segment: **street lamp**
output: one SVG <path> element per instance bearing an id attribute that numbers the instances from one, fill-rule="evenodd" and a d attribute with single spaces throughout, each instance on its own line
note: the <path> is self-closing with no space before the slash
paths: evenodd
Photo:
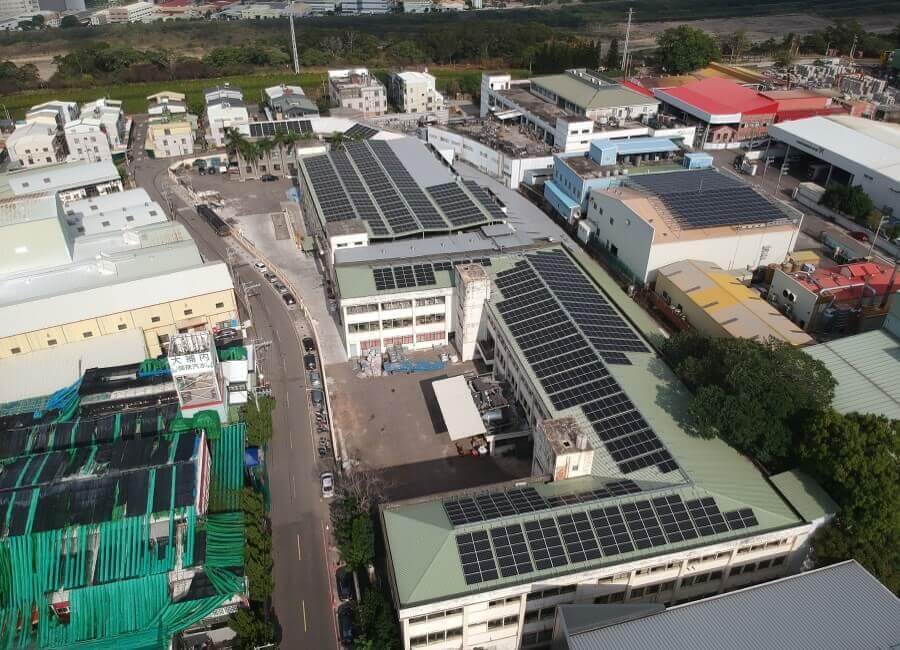
<path id="1" fill-rule="evenodd" d="M 883 225 L 888 218 L 888 215 L 883 215 L 880 220 L 876 230 L 872 241 L 869 249 L 867 257 L 871 257 L 881 229 Z"/>

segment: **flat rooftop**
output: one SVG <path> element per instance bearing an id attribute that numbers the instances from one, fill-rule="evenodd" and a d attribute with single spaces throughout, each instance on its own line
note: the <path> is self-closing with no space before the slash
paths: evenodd
<path id="1" fill-rule="evenodd" d="M 0 198 L 37 193 L 50 193 L 75 189 L 120 180 L 120 175 L 112 161 L 106 160 L 97 162 L 69 162 L 28 169 L 0 173 Z"/>
<path id="2" fill-rule="evenodd" d="M 510 155 L 517 157 L 550 156 L 552 152 L 552 147 L 528 132 L 522 132 L 517 124 L 507 125 L 500 121 L 488 120 L 479 120 L 470 122 L 454 123 L 431 128 L 449 131 L 478 141 L 494 149 L 501 150 Z"/>
<path id="3" fill-rule="evenodd" d="M 383 505 L 382 514 L 396 592 L 401 608 L 619 564 L 636 559 L 801 525 L 802 520 L 753 463 L 722 441 L 701 439 L 686 432 L 688 392 L 613 303 L 563 247 L 494 257 L 488 271 L 492 280 L 492 296 L 486 307 L 490 321 L 510 345 L 509 354 L 522 367 L 541 409 L 549 419 L 573 418 L 594 451 L 590 477 L 445 495 Z M 592 544 L 566 544 L 565 554 L 552 563 L 530 550 L 511 567 L 504 560 L 495 565 L 493 552 L 473 571 L 468 546 L 490 538 L 497 547 L 497 527 L 521 527 L 531 548 L 536 528 L 565 535 L 580 517 L 593 519 L 596 530 L 627 523 L 628 534 L 599 533 Z M 630 514 L 643 511 L 667 520 L 651 532 Z M 674 510 L 679 512 L 682 524 L 669 523 Z"/>
<path id="4" fill-rule="evenodd" d="M 556 123 L 556 119 L 573 120 L 584 120 L 585 118 L 562 108 L 534 94 L 522 86 L 511 85 L 509 89 L 495 91 L 500 95 L 506 98 L 524 110 L 537 116 L 553 127 Z"/>
<path id="5" fill-rule="evenodd" d="M 665 609 L 655 604 L 619 605 L 563 605 L 558 609 L 569 647 L 578 650 L 599 650 L 604 647 L 625 650 L 642 650 L 652 647 L 691 650 L 755 650 L 759 648 L 794 648 L 798 650 L 843 650 L 849 648 L 893 648 L 900 637 L 900 600 L 854 560 L 844 562 Z"/>

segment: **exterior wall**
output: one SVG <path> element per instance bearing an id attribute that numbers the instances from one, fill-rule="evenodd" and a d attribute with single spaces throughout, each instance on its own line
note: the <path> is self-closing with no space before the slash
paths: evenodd
<path id="1" fill-rule="evenodd" d="M 435 80 L 433 76 L 425 74 L 424 78 L 407 79 L 401 74 L 392 74 L 391 79 L 391 91 L 392 99 L 402 112 L 421 113 L 443 110 L 443 96 L 435 89 Z"/>
<path id="2" fill-rule="evenodd" d="M 453 314 L 453 288 L 436 289 L 387 294 L 342 300 L 341 307 L 344 342 L 349 357 L 360 356 L 367 348 L 376 347 L 381 351 L 393 344 L 399 344 L 408 349 L 429 349 L 437 345 L 447 345 Z M 396 321 L 409 322 L 396 327 Z M 439 304 L 424 304 L 436 299 Z M 437 322 L 421 322 L 426 320 L 436 320 Z"/>
<path id="3" fill-rule="evenodd" d="M 67 128 L 65 134 L 67 144 L 69 152 L 68 161 L 76 161 L 94 162 L 112 159 L 112 153 L 107 135 L 98 126 L 82 125 L 77 125 L 73 128 Z"/>
<path id="4" fill-rule="evenodd" d="M 700 259 L 712 262 L 727 270 L 748 268 L 752 269 L 765 264 L 782 262 L 793 249 L 799 228 L 752 228 L 736 230 L 729 236 L 690 239 L 668 243 L 654 242 L 654 228 L 618 200 L 600 193 L 593 193 L 590 199 L 587 217 L 596 227 L 596 238 L 608 248 L 615 247 L 615 254 L 636 276 L 644 281 L 652 281 L 655 277 L 655 270 L 670 263 L 690 259 Z"/>
<path id="5" fill-rule="evenodd" d="M 511 82 L 511 76 L 508 74 L 482 73 L 481 90 L 480 118 L 488 117 L 490 105 L 490 99 L 493 95 L 492 91 L 509 89 Z"/>
<path id="6" fill-rule="evenodd" d="M 427 141 L 439 150 L 452 150 L 456 157 L 468 163 L 488 175 L 503 182 L 507 188 L 516 189 L 523 180 L 526 172 L 535 169 L 544 170 L 553 168 L 553 156 L 540 156 L 524 158 L 511 157 L 500 151 L 495 150 L 471 138 L 436 127 L 427 127 Z"/>
<path id="7" fill-rule="evenodd" d="M 238 317 L 234 292 L 229 290 L 191 297 L 185 300 L 148 306 L 124 312 L 105 315 L 90 319 L 23 333 L 0 339 L 0 358 L 46 349 L 59 345 L 111 334 L 136 327 L 141 328 L 144 332 L 148 353 L 154 357 L 162 353 L 165 345 L 170 337 L 181 329 L 194 329 L 198 326 L 211 329 L 226 321 L 230 321 Z"/>
<path id="8" fill-rule="evenodd" d="M 156 158 L 174 157 L 194 154 L 194 139 L 191 127 L 187 122 L 170 122 L 163 124 L 152 124 L 148 127 L 147 138 L 147 145 L 153 151 Z"/>
<path id="9" fill-rule="evenodd" d="M 23 135 L 15 136 L 16 130 L 7 138 L 6 145 L 10 160 L 20 162 L 24 168 L 33 168 L 57 163 L 65 159 L 65 140 L 52 125 L 27 125 L 27 130 Z"/>
<path id="10" fill-rule="evenodd" d="M 679 308 L 690 325 L 706 336 L 718 338 L 729 338 L 730 334 L 705 310 L 697 304 L 665 275 L 657 274 L 654 289 L 656 294 L 667 300 L 673 309 Z"/>
<path id="11" fill-rule="evenodd" d="M 561 604 L 624 603 L 662 603 L 672 605 L 772 580 L 792 573 L 806 552 L 812 525 L 808 524 L 790 529 L 749 537 L 558 577 L 543 579 L 538 582 L 484 592 L 419 607 L 399 609 L 405 649 L 425 647 L 474 649 L 482 647 L 512 650 L 550 641 L 556 607 Z M 427 643 L 429 635 L 446 641 L 433 645 Z"/>
<path id="12" fill-rule="evenodd" d="M 138 2 L 133 4 L 121 6 L 114 6 L 109 8 L 109 23 L 120 23 L 151 22 L 157 19 L 155 6 L 151 3 L 147 2 Z"/>
<path id="13" fill-rule="evenodd" d="M 769 289 L 768 300 L 779 306 L 786 316 L 794 322 L 801 325 L 806 331 L 813 331 L 820 307 L 824 307 L 829 302 L 828 298 L 823 299 L 823 304 L 818 304 L 819 296 L 802 285 L 793 277 L 780 269 L 776 269 Z"/>
<path id="14" fill-rule="evenodd" d="M 220 147 L 225 146 L 225 134 L 228 129 L 235 128 L 241 133 L 246 136 L 250 136 L 249 125 L 249 117 L 246 107 L 233 107 L 228 109 L 218 108 L 214 105 L 213 112 L 207 111 L 207 124 L 209 128 L 210 139 L 215 146 Z"/>
<path id="15" fill-rule="evenodd" d="M 343 71 L 329 71 L 329 98 L 343 108 L 361 111 L 364 117 L 384 115 L 387 110 L 387 91 L 384 87 L 376 78 L 369 76 L 365 69 L 356 69 Z M 351 74 L 362 74 L 365 80 L 360 83 L 348 85 L 342 84 L 342 80 L 346 80 Z"/>
<path id="16" fill-rule="evenodd" d="M 335 251 L 348 248 L 352 248 L 362 246 L 367 246 L 369 242 L 367 232 L 362 232 L 358 234 L 348 235 L 336 235 L 328 238 L 329 248 L 329 253 L 328 266 L 333 269 L 334 263 L 334 257 Z"/>

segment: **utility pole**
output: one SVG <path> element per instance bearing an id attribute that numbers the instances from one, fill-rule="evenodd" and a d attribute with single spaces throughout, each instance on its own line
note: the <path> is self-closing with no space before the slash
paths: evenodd
<path id="1" fill-rule="evenodd" d="M 290 8 L 290 29 L 292 50 L 294 71 L 295 75 L 299 75 L 300 71 L 294 22 L 294 2 L 292 1 L 289 6 Z"/>
<path id="2" fill-rule="evenodd" d="M 858 36 L 854 34 L 854 37 L 851 48 L 849 57 L 850 59 L 850 63 L 852 64 L 858 40 Z"/>
<path id="3" fill-rule="evenodd" d="M 882 227 L 884 223 L 888 220 L 888 216 L 884 214 L 881 218 L 870 245 L 867 257 L 871 258 L 876 243 Z"/>
<path id="4" fill-rule="evenodd" d="M 630 31 L 633 14 L 633 9 L 629 7 L 623 53 L 622 58 L 622 65 L 623 79 L 627 74 L 627 61 L 630 35 Z"/>

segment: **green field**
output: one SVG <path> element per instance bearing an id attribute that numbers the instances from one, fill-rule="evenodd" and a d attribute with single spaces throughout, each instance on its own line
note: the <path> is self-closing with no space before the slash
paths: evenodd
<path id="1" fill-rule="evenodd" d="M 202 89 L 227 82 L 241 89 L 247 102 L 252 103 L 260 100 L 262 89 L 282 83 L 299 84 L 313 98 L 321 95 L 327 74 L 323 71 L 301 72 L 299 76 L 289 72 L 270 72 L 194 80 L 94 86 L 86 88 L 58 89 L 44 89 L 0 97 L 0 111 L 4 104 L 13 119 L 22 119 L 30 106 L 51 100 L 87 102 L 104 96 L 123 101 L 126 113 L 145 113 L 147 108 L 146 97 L 162 90 L 168 90 L 186 93 L 188 102 L 202 100 Z M 467 77 L 480 83 L 481 70 L 433 68 L 432 72 L 437 78 L 439 87 L 443 88 L 452 79 L 462 80 Z M 523 77 L 527 75 L 527 70 L 511 70 L 512 76 Z M 382 70 L 372 70 L 375 74 L 387 73 Z"/>

